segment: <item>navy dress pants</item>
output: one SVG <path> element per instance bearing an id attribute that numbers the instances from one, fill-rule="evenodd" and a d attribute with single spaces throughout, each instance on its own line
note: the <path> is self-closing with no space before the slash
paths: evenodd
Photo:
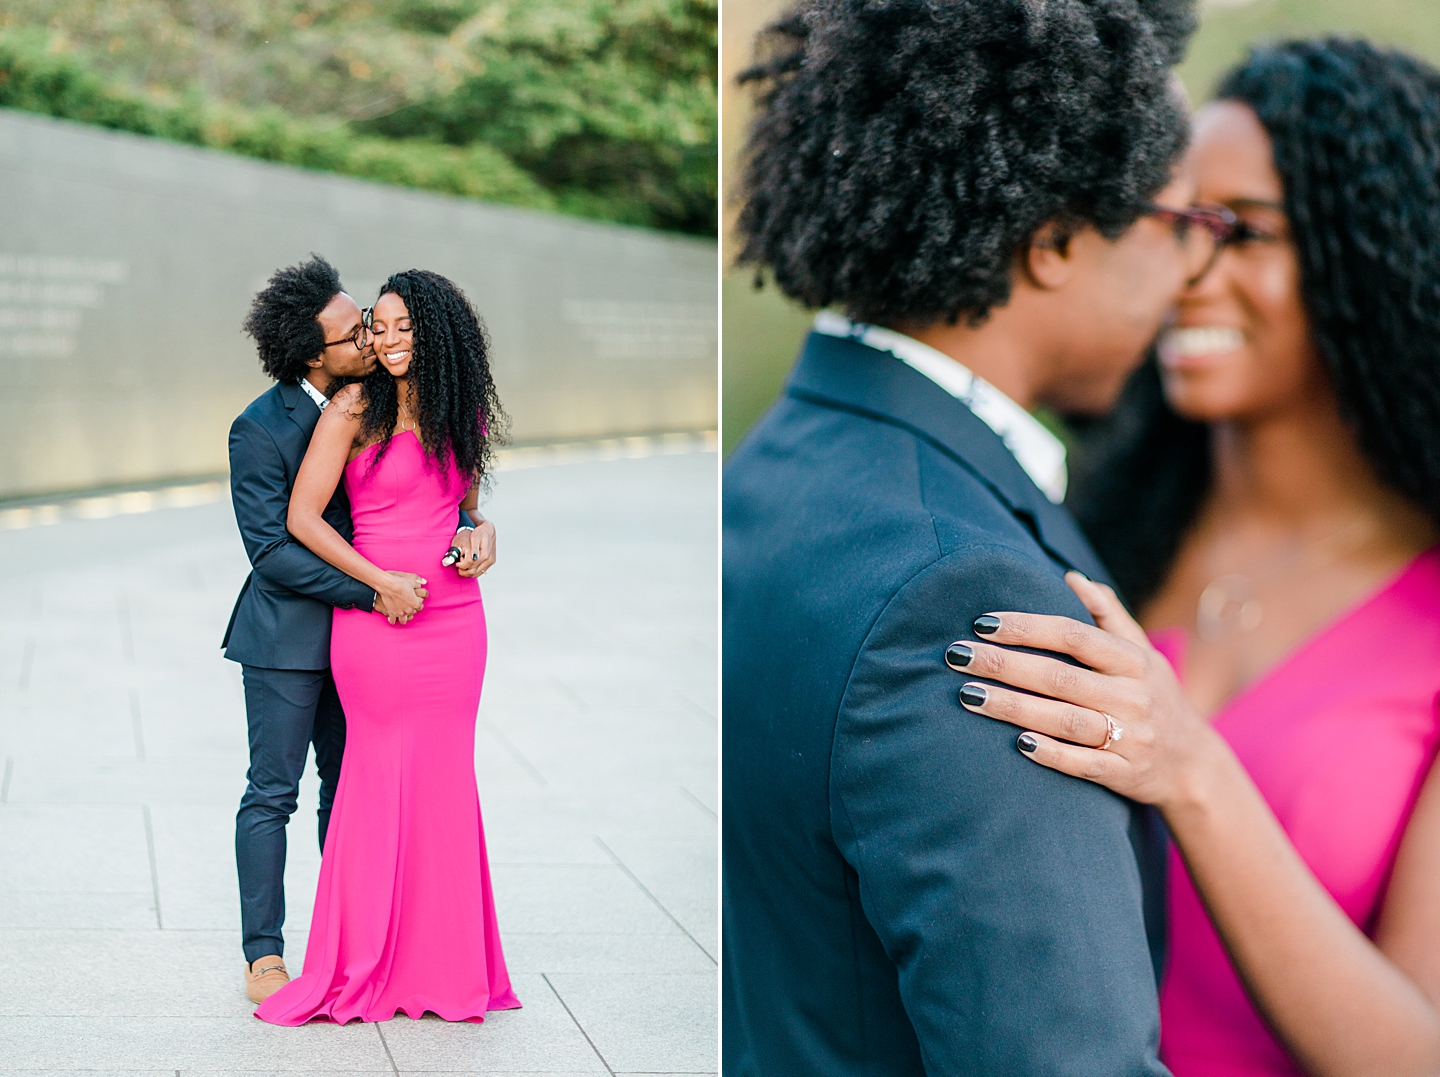
<path id="1" fill-rule="evenodd" d="M 320 780 L 318 832 L 322 853 L 340 770 L 345 740 L 345 719 L 330 670 L 284 670 L 242 665 L 249 738 L 250 763 L 246 788 L 236 819 L 236 857 L 240 888 L 243 946 L 246 961 L 285 953 L 282 930 L 285 914 L 283 881 L 287 847 L 286 826 L 297 806 L 299 785 L 309 745 L 313 743 Z"/>

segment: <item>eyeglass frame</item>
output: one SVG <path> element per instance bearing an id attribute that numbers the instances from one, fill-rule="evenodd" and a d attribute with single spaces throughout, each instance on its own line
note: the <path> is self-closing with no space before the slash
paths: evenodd
<path id="1" fill-rule="evenodd" d="M 1169 207 L 1151 201 L 1147 206 L 1144 215 L 1156 217 L 1173 225 L 1183 221 L 1187 225 L 1204 227 L 1211 235 L 1215 245 L 1209 259 L 1199 272 L 1187 280 L 1187 288 L 1199 283 L 1214 266 L 1224 248 L 1233 241 L 1241 229 L 1241 223 L 1237 215 L 1227 207 L 1214 203 L 1203 203 L 1185 208 Z"/>
<path id="2" fill-rule="evenodd" d="M 362 319 L 361 324 L 349 337 L 334 341 L 327 341 L 323 343 L 325 348 L 351 342 L 359 350 L 363 350 L 369 337 L 373 336 L 373 307 L 368 307 L 361 310 Z"/>

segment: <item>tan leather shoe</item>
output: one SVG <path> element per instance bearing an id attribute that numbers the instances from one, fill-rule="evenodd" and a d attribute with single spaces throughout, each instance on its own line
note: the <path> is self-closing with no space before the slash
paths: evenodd
<path id="1" fill-rule="evenodd" d="M 247 997 L 254 1003 L 260 1003 L 289 982 L 290 978 L 282 958 L 276 954 L 259 958 L 246 966 L 245 975 Z"/>

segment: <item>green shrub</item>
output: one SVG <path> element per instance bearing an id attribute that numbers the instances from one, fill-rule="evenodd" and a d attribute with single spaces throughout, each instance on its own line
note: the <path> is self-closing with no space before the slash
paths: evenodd
<path id="1" fill-rule="evenodd" d="M 253 110 L 208 102 L 195 93 L 172 99 L 152 98 L 111 86 L 88 68 L 79 56 L 56 50 L 49 35 L 33 30 L 0 30 L 0 106 L 34 112 L 303 167 L 520 206 L 606 216 L 585 211 L 602 207 L 578 203 L 559 204 L 554 196 L 502 152 L 480 142 L 458 147 L 427 140 L 396 140 L 356 133 L 345 125 L 329 125 L 290 116 L 276 109 Z"/>
<path id="2" fill-rule="evenodd" d="M 712 235 L 717 229 L 716 0 L 528 0 L 519 4 L 475 4 L 475 14 L 452 33 L 463 37 L 471 24 L 475 33 L 464 44 L 472 68 L 452 91 L 361 122 L 359 128 L 397 138 L 419 137 L 459 145 L 485 143 L 501 150 L 556 194 L 562 207 L 636 223 Z M 458 8 L 463 0 L 451 0 L 447 10 Z"/>

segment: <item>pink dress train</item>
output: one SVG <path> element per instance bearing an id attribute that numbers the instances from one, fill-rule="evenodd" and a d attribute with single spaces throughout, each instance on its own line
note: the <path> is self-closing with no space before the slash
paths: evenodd
<path id="1" fill-rule="evenodd" d="M 1319 632 L 1219 711 L 1213 722 L 1246 767 L 1304 861 L 1354 923 L 1369 936 L 1373 933 L 1398 847 L 1419 791 L 1435 760 L 1440 734 L 1436 695 L 1440 693 L 1440 547 L 1421 554 L 1393 580 Z M 1270 1031 L 1247 996 L 1178 853 L 1172 850 L 1169 873 L 1169 948 L 1161 996 L 1161 1056 L 1177 1077 L 1295 1077 L 1303 1073 Z M 1185 634 L 1179 630 L 1156 633 L 1154 641 L 1183 677 Z"/>
<path id="2" fill-rule="evenodd" d="M 349 463 L 343 473 L 355 523 L 354 547 L 381 568 L 413 572 L 427 578 L 429 595 L 423 609 L 408 625 L 394 626 L 368 610 L 334 611 L 331 666 L 347 720 L 346 748 L 321 868 L 303 973 L 259 1006 L 255 1016 L 274 1024 L 297 1025 L 316 1019 L 377 1021 L 432 1012 L 447 1020 L 481 1021 L 488 1010 L 516 1008 L 497 927 L 474 768 L 475 725 L 486 659 L 487 633 L 478 583 L 438 564 L 455 529 L 457 507 L 467 485 L 453 465 L 438 469 L 411 432 L 398 434 L 373 470 L 374 446 Z"/>

